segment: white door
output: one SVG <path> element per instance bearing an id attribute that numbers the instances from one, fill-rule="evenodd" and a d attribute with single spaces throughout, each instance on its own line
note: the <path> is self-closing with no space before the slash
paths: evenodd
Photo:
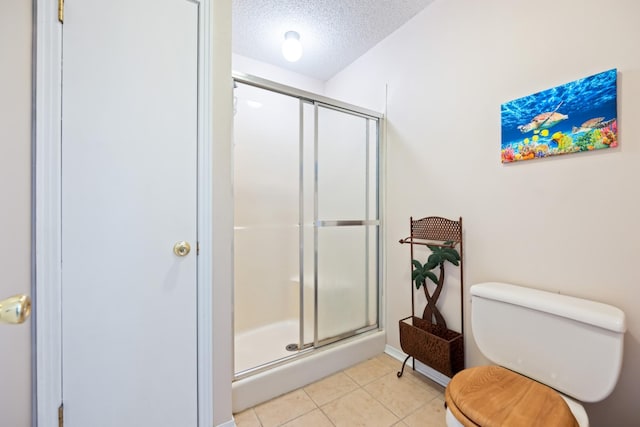
<path id="1" fill-rule="evenodd" d="M 5 323 L 16 321 L 16 303 L 2 300 L 17 294 L 31 294 L 31 172 L 30 168 L 31 148 L 31 51 L 32 13 L 31 2 L 19 0 L 0 0 L 0 51 L 2 55 L 0 70 L 0 170 L 0 238 L 3 243 L 0 247 L 0 427 L 31 427 L 31 330 L 33 322 L 15 325 Z"/>
<path id="2" fill-rule="evenodd" d="M 65 427 L 191 427 L 197 425 L 197 352 L 196 273 L 198 30 L 198 4 L 188 0 L 66 0 L 63 30 L 62 158 L 62 373 Z M 173 252 L 175 242 L 190 242 L 192 252 L 182 257 Z"/>

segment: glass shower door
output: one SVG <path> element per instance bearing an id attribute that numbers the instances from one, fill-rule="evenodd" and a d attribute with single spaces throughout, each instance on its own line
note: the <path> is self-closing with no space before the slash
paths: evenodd
<path id="1" fill-rule="evenodd" d="M 299 342 L 299 230 L 299 99 L 238 82 L 235 90 L 234 147 L 234 266 L 235 286 L 234 294 L 235 362 L 236 372 L 242 372 L 289 356 L 293 353 L 286 346 Z"/>
<path id="2" fill-rule="evenodd" d="M 320 104 L 316 105 L 315 169 L 315 194 L 314 233 L 315 249 L 314 253 L 315 311 L 315 346 L 329 343 L 377 325 L 378 253 L 379 230 L 378 205 L 378 122 L 367 117 Z"/>
<path id="3" fill-rule="evenodd" d="M 234 132 L 234 276 L 235 377 L 240 378 L 257 373 L 321 346 L 378 327 L 379 258 L 378 165 L 380 116 L 363 109 L 297 90 L 255 78 L 236 78 Z"/>

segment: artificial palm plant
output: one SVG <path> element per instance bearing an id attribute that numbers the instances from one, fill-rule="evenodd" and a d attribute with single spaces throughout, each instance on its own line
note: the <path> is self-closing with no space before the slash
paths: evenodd
<path id="1" fill-rule="evenodd" d="M 422 318 L 427 321 L 447 329 L 445 320 L 437 307 L 436 303 L 443 289 L 445 274 L 444 262 L 449 262 L 455 266 L 459 266 L 460 256 L 457 250 L 453 247 L 454 241 L 447 241 L 440 245 L 427 245 L 432 252 L 424 265 L 420 261 L 413 259 L 412 262 L 414 268 L 412 272 L 412 279 L 415 283 L 416 289 L 420 289 L 422 287 L 427 300 L 427 304 L 423 312 Z M 430 294 L 427 285 L 427 279 L 430 279 L 436 286 L 432 294 Z M 432 271 L 439 266 L 439 277 Z"/>

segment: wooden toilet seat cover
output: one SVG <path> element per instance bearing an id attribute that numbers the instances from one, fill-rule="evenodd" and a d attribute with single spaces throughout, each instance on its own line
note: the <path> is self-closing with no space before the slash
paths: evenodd
<path id="1" fill-rule="evenodd" d="M 452 378 L 445 392 L 445 400 L 453 415 L 465 426 L 495 427 L 499 426 L 522 427 L 538 426 L 543 427 L 578 427 L 578 423 L 564 400 L 555 390 L 521 375 L 499 366 L 482 366 L 463 370 Z"/>

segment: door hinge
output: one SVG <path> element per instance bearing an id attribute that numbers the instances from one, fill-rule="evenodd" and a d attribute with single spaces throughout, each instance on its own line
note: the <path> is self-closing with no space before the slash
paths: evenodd
<path id="1" fill-rule="evenodd" d="M 63 405 L 62 402 L 58 409 L 58 426 L 60 427 L 64 427 L 64 416 L 63 409 Z"/>
<path id="2" fill-rule="evenodd" d="M 58 0 L 58 19 L 60 23 L 63 23 L 64 21 L 64 0 Z"/>

